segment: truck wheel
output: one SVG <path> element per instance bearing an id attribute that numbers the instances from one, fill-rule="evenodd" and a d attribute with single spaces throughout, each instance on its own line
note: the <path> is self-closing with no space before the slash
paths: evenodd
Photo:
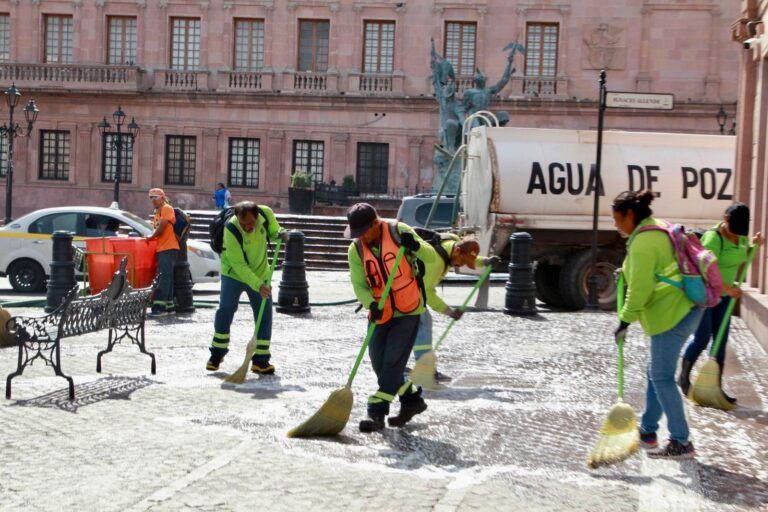
<path id="1" fill-rule="evenodd" d="M 581 250 L 570 257 L 560 273 L 559 288 L 566 307 L 573 310 L 584 309 L 587 300 L 591 261 L 591 250 Z M 616 270 L 621 266 L 621 257 L 614 251 L 599 250 L 597 256 L 596 274 L 598 278 L 597 295 L 599 307 L 604 310 L 610 310 L 615 309 L 617 292 L 614 276 Z"/>
<path id="2" fill-rule="evenodd" d="M 42 267 L 35 261 L 28 259 L 22 259 L 14 262 L 10 266 L 7 274 L 10 282 L 15 291 L 23 293 L 34 293 L 44 291 L 46 287 L 46 276 Z"/>
<path id="3" fill-rule="evenodd" d="M 565 307 L 565 302 L 560 294 L 559 281 L 561 270 L 561 266 L 541 261 L 537 262 L 534 276 L 536 287 L 536 298 L 554 308 L 561 308 Z"/>

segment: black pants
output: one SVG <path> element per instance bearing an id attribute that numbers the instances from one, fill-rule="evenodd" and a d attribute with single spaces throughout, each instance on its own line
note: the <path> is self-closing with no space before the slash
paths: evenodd
<path id="1" fill-rule="evenodd" d="M 374 371 L 378 380 L 378 391 L 368 398 L 368 412 L 370 416 L 388 414 L 390 403 L 399 395 L 402 403 L 411 400 L 420 400 L 421 390 L 410 381 L 405 379 L 403 373 L 415 341 L 419 323 L 419 315 L 411 315 L 392 319 L 384 324 L 375 327 L 368 349 Z"/>

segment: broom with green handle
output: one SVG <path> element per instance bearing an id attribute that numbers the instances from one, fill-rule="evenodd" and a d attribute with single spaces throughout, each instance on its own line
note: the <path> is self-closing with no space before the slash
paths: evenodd
<path id="1" fill-rule="evenodd" d="M 710 358 L 701 368 L 689 391 L 688 398 L 699 405 L 729 411 L 737 406 L 727 400 L 722 391 L 721 384 L 721 369 L 716 357 L 719 349 L 729 320 L 737 300 L 736 298 L 731 297 L 725 313 L 719 327 L 717 335 L 710 354 Z M 745 277 L 754 255 L 757 245 L 751 247 L 746 262 L 737 279 L 736 287 L 740 287 Z"/>
<path id="2" fill-rule="evenodd" d="M 623 354 L 624 338 L 618 340 L 618 388 L 617 392 L 618 398 L 617 402 L 609 411 L 602 425 L 599 436 L 587 460 L 587 465 L 592 469 L 602 466 L 613 464 L 624 460 L 639 449 L 639 432 L 635 414 L 631 406 L 623 402 L 624 388 L 624 358 Z M 620 275 L 618 283 L 617 298 L 618 311 L 620 312 L 624 302 L 624 277 Z"/>
<path id="3" fill-rule="evenodd" d="M 436 352 L 457 320 L 452 319 L 433 349 L 423 354 L 418 358 L 409 379 L 416 384 L 430 390 L 437 390 L 442 387 L 435 379 L 436 364 L 437 364 Z M 488 277 L 492 270 L 492 266 L 488 265 L 468 296 L 460 307 L 461 312 L 465 310 L 468 304 L 479 288 Z"/>
<path id="4" fill-rule="evenodd" d="M 367 333 L 346 383 L 345 387 L 333 391 L 325 402 L 315 414 L 298 426 L 290 430 L 287 434 L 288 438 L 321 436 L 331 436 L 340 433 L 347 424 L 353 405 L 353 395 L 351 386 L 372 336 L 377 322 L 371 321 Z M 378 303 L 378 310 L 383 310 L 405 249 L 404 247 L 400 247 L 386 283 L 383 293 Z"/>
<path id="5" fill-rule="evenodd" d="M 244 362 L 235 372 L 224 379 L 228 383 L 243 383 L 246 377 L 251 359 L 257 347 L 257 339 L 259 330 L 262 320 L 267 299 L 262 298 L 259 309 L 253 335 L 246 348 Z M 272 277 L 277 261 L 282 240 L 278 239 L 276 243 L 267 278 L 265 282 L 271 285 Z"/>

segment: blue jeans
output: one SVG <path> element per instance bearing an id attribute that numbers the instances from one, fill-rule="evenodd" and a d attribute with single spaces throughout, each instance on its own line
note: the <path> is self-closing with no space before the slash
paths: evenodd
<path id="1" fill-rule="evenodd" d="M 419 318 L 418 328 L 414 344 L 413 351 L 416 361 L 425 353 L 432 350 L 432 342 L 433 324 L 432 317 L 428 309 L 425 309 L 425 311 Z"/>
<path id="2" fill-rule="evenodd" d="M 704 314 L 693 339 L 686 348 L 683 358 L 687 361 L 694 363 L 709 343 L 710 339 L 714 340 L 723 320 L 730 301 L 730 297 L 725 297 L 714 307 L 705 309 Z M 716 355 L 716 359 L 722 369 L 724 365 L 726 348 L 729 333 L 730 321 L 730 317 L 725 328 L 721 344 Z"/>
<path id="3" fill-rule="evenodd" d="M 640 430 L 644 433 L 652 433 L 657 431 L 662 414 L 666 414 L 670 438 L 684 444 L 688 442 L 689 432 L 680 391 L 675 381 L 675 376 L 679 354 L 684 343 L 699 325 L 703 312 L 703 308 L 695 307 L 675 326 L 666 332 L 651 336 L 650 357 L 647 366 L 647 374 L 648 384 L 646 396 L 646 408 L 642 416 Z"/>
<path id="4" fill-rule="evenodd" d="M 243 292 L 247 293 L 255 322 L 258 317 L 258 313 L 262 299 L 258 291 L 254 290 L 244 283 L 227 276 L 221 276 L 221 282 L 220 303 L 215 315 L 214 326 L 215 331 L 210 349 L 212 355 L 225 355 L 228 351 L 231 324 L 239 304 L 239 299 Z M 270 359 L 270 345 L 272 326 L 272 298 L 268 297 L 265 305 L 261 323 L 256 334 L 257 342 L 257 347 L 252 359 L 253 363 L 268 363 Z"/>
<path id="5" fill-rule="evenodd" d="M 157 272 L 159 277 L 157 290 L 156 290 L 152 306 L 152 310 L 171 310 L 175 307 L 174 298 L 174 268 L 179 252 L 178 250 L 166 250 L 157 253 Z"/>

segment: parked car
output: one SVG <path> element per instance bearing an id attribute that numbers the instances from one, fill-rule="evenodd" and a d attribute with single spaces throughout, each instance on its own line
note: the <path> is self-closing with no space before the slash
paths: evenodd
<path id="1" fill-rule="evenodd" d="M 21 217 L 7 226 L 0 228 L 0 276 L 7 276 L 13 288 L 20 292 L 40 292 L 44 290 L 52 256 L 52 232 L 60 230 L 74 232 L 74 245 L 85 250 L 85 239 L 104 236 L 148 236 L 154 230 L 149 222 L 127 211 L 92 206 L 72 206 L 41 209 Z M 219 280 L 220 264 L 218 255 L 214 253 L 208 244 L 190 239 L 187 243 L 191 276 L 194 283 L 215 282 Z"/>
<path id="2" fill-rule="evenodd" d="M 424 227 L 429 216 L 436 194 L 428 193 L 423 193 L 412 196 L 404 197 L 399 208 L 397 215 L 397 219 L 413 227 Z M 451 195 L 441 196 L 441 197 L 430 227 L 432 229 L 443 229 L 451 227 L 451 218 L 455 196 Z"/>

